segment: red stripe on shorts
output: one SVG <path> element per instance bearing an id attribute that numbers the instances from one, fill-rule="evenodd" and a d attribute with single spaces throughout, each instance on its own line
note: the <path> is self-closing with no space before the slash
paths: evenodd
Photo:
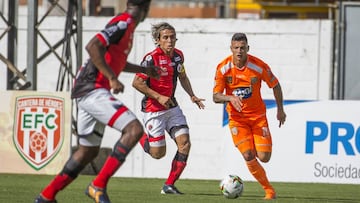
<path id="1" fill-rule="evenodd" d="M 112 117 L 109 121 L 108 124 L 111 128 L 115 122 L 122 114 L 128 110 L 128 108 L 124 106 L 121 106 L 117 111 Z"/>
<path id="2" fill-rule="evenodd" d="M 149 138 L 149 142 L 154 142 L 159 141 L 165 139 L 165 135 L 161 135 L 163 136 L 155 137 L 151 137 Z"/>

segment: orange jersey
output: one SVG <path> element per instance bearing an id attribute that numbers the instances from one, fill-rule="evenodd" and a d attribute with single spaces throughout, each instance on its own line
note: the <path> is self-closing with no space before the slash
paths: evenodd
<path id="1" fill-rule="evenodd" d="M 266 113 L 266 107 L 262 99 L 260 90 L 262 81 L 266 82 L 269 88 L 275 87 L 278 83 L 278 79 L 273 75 L 269 66 L 257 57 L 248 54 L 248 60 L 245 66 L 238 68 L 233 63 L 233 56 L 231 55 L 224 59 L 217 67 L 215 78 L 215 85 L 213 89 L 213 93 L 223 93 L 226 95 L 230 95 L 241 96 L 243 105 L 240 113 L 229 103 L 227 104 L 226 109 L 229 115 L 229 120 L 238 120 L 235 118 L 246 118 L 257 117 Z"/>

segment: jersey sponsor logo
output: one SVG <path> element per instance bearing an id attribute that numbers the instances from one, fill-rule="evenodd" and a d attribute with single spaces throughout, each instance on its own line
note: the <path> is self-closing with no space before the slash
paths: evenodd
<path id="1" fill-rule="evenodd" d="M 152 60 L 152 56 L 151 55 L 147 55 L 145 59 L 145 61 L 151 62 L 150 61 Z"/>
<path id="2" fill-rule="evenodd" d="M 112 38 L 110 37 L 119 30 L 123 30 L 127 28 L 127 23 L 124 21 L 120 21 L 116 24 L 110 25 L 110 26 L 105 28 L 103 31 L 106 35 L 106 39 Z"/>
<path id="3" fill-rule="evenodd" d="M 127 23 L 123 21 L 119 21 L 117 24 L 117 27 L 120 29 L 126 29 L 127 27 Z"/>
<path id="4" fill-rule="evenodd" d="M 47 165 L 57 154 L 60 150 L 64 139 L 63 125 L 64 126 L 65 100 L 61 98 L 50 96 L 25 96 L 16 98 L 15 107 L 15 120 L 13 138 L 15 146 L 20 155 L 30 166 L 36 170 L 39 170 Z"/>
<path id="5" fill-rule="evenodd" d="M 180 56 L 176 56 L 175 58 L 174 56 L 174 61 L 177 62 L 181 61 L 182 60 Z"/>
<path id="6" fill-rule="evenodd" d="M 161 65 L 168 64 L 168 61 L 165 59 L 161 60 L 160 58 L 159 63 Z"/>
<path id="7" fill-rule="evenodd" d="M 252 93 L 252 88 L 250 87 L 242 87 L 235 89 L 232 93 L 233 95 L 241 97 L 245 99 L 251 97 Z"/>

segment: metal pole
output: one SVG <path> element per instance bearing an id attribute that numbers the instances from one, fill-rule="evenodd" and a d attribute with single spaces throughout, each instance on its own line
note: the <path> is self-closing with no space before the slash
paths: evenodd
<path id="1" fill-rule="evenodd" d="M 7 57 L 10 62 L 16 67 L 17 65 L 17 36 L 18 28 L 17 30 L 18 24 L 18 19 L 17 21 L 18 13 L 18 0 L 12 0 L 14 1 L 9 1 L 8 8 L 9 13 L 8 14 L 8 20 L 10 28 L 9 33 L 8 31 L 7 52 Z M 14 88 L 14 83 L 10 80 L 14 77 L 14 73 L 9 69 L 7 69 L 7 90 L 13 90 Z"/>
<path id="2" fill-rule="evenodd" d="M 28 80 L 32 85 L 29 89 L 33 90 L 37 90 L 37 59 L 36 61 L 37 55 L 37 30 L 36 25 L 37 27 L 38 11 L 38 0 L 29 0 L 28 3 L 28 26 L 27 31 L 28 29 L 27 36 L 27 76 Z"/>
<path id="3" fill-rule="evenodd" d="M 344 33 L 345 35 L 344 26 L 344 18 L 343 14 L 344 10 L 343 4 L 341 0 L 339 2 L 339 18 L 337 26 L 338 35 L 338 59 L 337 66 L 338 64 L 337 71 L 338 75 L 337 76 L 338 87 L 337 94 L 337 99 L 343 100 L 344 98 L 345 85 L 344 76 L 345 69 L 344 64 Z"/>
<path id="4" fill-rule="evenodd" d="M 77 64 L 76 70 L 78 70 L 82 64 L 83 63 L 82 58 L 82 29 L 83 31 L 82 22 L 83 11 L 82 8 L 82 0 L 77 0 L 77 44 L 76 48 L 77 56 L 76 60 Z"/>

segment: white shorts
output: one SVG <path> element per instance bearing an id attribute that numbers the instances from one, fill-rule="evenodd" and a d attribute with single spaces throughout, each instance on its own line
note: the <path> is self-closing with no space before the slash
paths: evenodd
<path id="1" fill-rule="evenodd" d="M 156 112 L 148 112 L 144 113 L 143 118 L 143 122 L 145 126 L 145 130 L 149 138 L 149 145 L 152 147 L 158 147 L 166 145 L 165 136 L 165 131 L 170 135 L 173 140 L 178 136 L 184 134 L 189 134 L 189 128 L 185 117 L 182 111 L 178 105 L 177 107 L 171 108 L 167 110 Z"/>
<path id="2" fill-rule="evenodd" d="M 121 132 L 126 125 L 137 118 L 122 102 L 114 97 L 108 90 L 102 88 L 100 89 L 96 89 L 90 92 L 84 96 L 76 99 L 77 105 L 77 131 L 79 138 L 80 136 L 79 142 L 81 145 L 88 146 L 100 146 L 102 138 L 106 125 L 116 129 Z"/>

